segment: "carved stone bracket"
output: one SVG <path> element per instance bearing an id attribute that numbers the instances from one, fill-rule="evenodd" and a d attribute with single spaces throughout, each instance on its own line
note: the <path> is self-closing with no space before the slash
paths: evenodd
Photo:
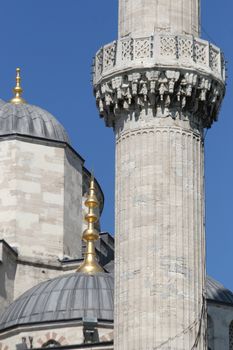
<path id="1" fill-rule="evenodd" d="M 217 118 L 218 113 L 225 91 L 225 87 L 223 83 L 209 76 L 202 74 L 194 70 L 193 71 L 180 69 L 142 69 L 122 73 L 103 80 L 95 86 L 94 91 L 97 105 L 100 114 L 105 120 L 107 126 L 114 127 L 115 119 L 121 114 L 126 112 L 139 111 L 144 108 L 152 108 L 154 112 L 155 117 L 167 117 L 178 118 L 188 114 L 192 117 L 201 119 L 203 127 L 209 128 Z"/>
<path id="2" fill-rule="evenodd" d="M 93 78 L 95 95 L 100 114 L 105 120 L 107 126 L 114 126 L 116 118 L 123 113 L 127 112 L 136 113 L 143 108 L 152 108 L 155 117 L 165 117 L 170 116 L 174 118 L 187 116 L 198 119 L 204 127 L 210 127 L 217 117 L 221 102 L 225 92 L 225 62 L 221 50 L 207 41 L 188 35 L 174 35 L 163 33 L 155 33 L 148 37 L 136 38 L 127 36 L 102 47 L 95 56 Z"/>

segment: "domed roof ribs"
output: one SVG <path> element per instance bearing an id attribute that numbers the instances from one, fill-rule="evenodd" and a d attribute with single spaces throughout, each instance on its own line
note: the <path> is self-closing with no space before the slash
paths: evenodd
<path id="1" fill-rule="evenodd" d="M 24 104 L 19 105 L 15 105 L 11 103 L 7 103 L 0 105 L 0 136 L 6 135 L 17 134 L 26 136 L 43 138 L 49 140 L 64 142 L 70 144 L 69 138 L 66 132 L 61 124 L 48 112 L 38 107 L 32 105 Z M 54 127 L 57 130 L 54 133 Z"/>
<path id="2" fill-rule="evenodd" d="M 27 291 L 12 303 L 0 317 L 0 332 L 10 328 L 28 324 L 37 324 L 62 321 L 81 320 L 86 316 L 97 319 L 100 321 L 111 323 L 113 322 L 113 304 L 114 284 L 112 275 L 103 272 L 92 275 L 80 273 L 75 273 L 67 275 L 63 275 L 54 279 L 43 282 Z"/>

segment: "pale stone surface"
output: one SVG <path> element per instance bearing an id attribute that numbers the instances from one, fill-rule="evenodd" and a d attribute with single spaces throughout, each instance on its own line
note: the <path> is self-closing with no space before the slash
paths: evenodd
<path id="1" fill-rule="evenodd" d="M 203 152 L 202 129 L 193 129 L 188 121 L 175 121 L 169 118 L 154 118 L 151 110 L 147 112 L 141 111 L 139 118 L 122 116 L 116 123 L 116 221 L 115 288 L 115 350 L 154 349 L 167 349 L 178 350 L 191 349 L 195 342 L 200 325 L 200 319 L 204 322 L 204 309 L 203 298 L 205 275 L 203 264 L 205 259 L 204 232 Z M 201 335 L 196 349 L 204 349 L 203 336 Z"/>
<path id="2" fill-rule="evenodd" d="M 10 244 L 17 247 L 20 255 L 43 259 L 52 259 L 56 260 L 66 255 L 80 257 L 81 235 L 81 217 L 82 179 L 82 162 L 71 152 L 62 147 L 51 146 L 16 140 L 5 140 L 0 143 L 0 162 L 2 170 L 0 177 L 0 213 L 1 226 L 0 230 L 1 236 Z"/>
<path id="3" fill-rule="evenodd" d="M 174 34 L 192 34 L 199 37 L 200 0 L 130 0 L 119 0 L 119 37 L 131 36 L 142 36 L 149 35 L 156 31 L 159 32 L 166 32 Z"/>
<path id="4" fill-rule="evenodd" d="M 63 240 L 64 244 L 64 255 L 81 258 L 82 256 L 82 181 L 83 183 L 82 174 L 82 163 L 79 161 L 77 161 L 77 157 L 70 149 L 66 148 L 64 160 L 65 164 L 64 171 L 65 171 L 64 176 L 65 180 L 64 185 L 64 227 L 65 227 Z"/>

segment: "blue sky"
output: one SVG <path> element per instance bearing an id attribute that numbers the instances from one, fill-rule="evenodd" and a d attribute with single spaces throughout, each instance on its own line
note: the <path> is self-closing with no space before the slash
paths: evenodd
<path id="1" fill-rule="evenodd" d="M 15 69 L 18 65 L 22 68 L 24 95 L 29 103 L 38 105 L 48 110 L 60 120 L 67 130 L 70 136 L 74 147 L 86 160 L 86 166 L 94 171 L 105 192 L 105 208 L 102 219 L 102 229 L 114 232 L 114 138 L 112 130 L 105 128 L 103 121 L 99 119 L 92 92 L 91 77 L 91 70 L 92 58 L 100 46 L 114 40 L 117 36 L 117 0 L 39 0 L 1 0 L 1 11 L 0 29 L 1 37 L 0 62 L 0 98 L 7 100 L 11 97 L 11 90 L 14 85 Z M 223 49 L 228 63 L 228 83 L 227 94 L 221 112 L 219 120 L 208 132 L 206 138 L 206 213 L 207 251 L 207 260 L 208 272 L 233 290 L 233 276 L 232 272 L 233 260 L 233 202 L 233 116 L 230 107 L 232 101 L 233 91 L 232 81 L 233 73 L 233 47 L 232 43 L 233 29 L 233 22 L 232 18 L 233 6 L 232 0 L 202 0 L 202 16 L 203 38 L 210 40 Z"/>

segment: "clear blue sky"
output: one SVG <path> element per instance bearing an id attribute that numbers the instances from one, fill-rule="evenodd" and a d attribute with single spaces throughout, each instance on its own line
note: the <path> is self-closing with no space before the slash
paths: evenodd
<path id="1" fill-rule="evenodd" d="M 23 68 L 23 86 L 25 90 L 25 97 L 29 103 L 38 105 L 48 110 L 60 120 L 67 130 L 76 149 L 86 160 L 86 167 L 95 169 L 95 174 L 103 188 L 106 197 L 104 213 L 102 219 L 102 229 L 114 232 L 114 139 L 112 130 L 104 127 L 104 123 L 99 118 L 92 93 L 91 76 L 91 68 L 92 58 L 100 46 L 113 40 L 117 37 L 117 0 L 1 0 L 1 11 L 0 29 L 1 37 L 0 62 L 0 98 L 8 100 L 11 96 L 11 89 L 14 85 L 15 69 L 17 65 Z M 233 73 L 233 46 L 232 42 L 233 30 L 233 0 L 202 0 L 202 25 L 204 29 L 202 37 L 213 41 L 224 50 L 228 64 L 228 85 L 227 94 L 221 112 L 219 121 L 208 131 L 206 139 L 206 212 L 207 254 L 208 272 L 233 290 L 233 275 L 232 271 L 233 261 L 233 183 L 233 114 L 230 109 L 233 93 L 232 81 Z"/>

